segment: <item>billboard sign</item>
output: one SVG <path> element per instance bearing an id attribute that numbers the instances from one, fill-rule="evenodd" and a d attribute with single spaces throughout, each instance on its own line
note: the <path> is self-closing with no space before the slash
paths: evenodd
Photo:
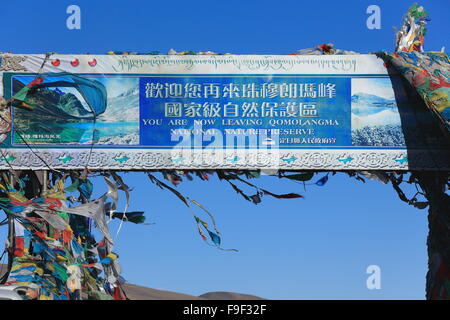
<path id="1" fill-rule="evenodd" d="M 64 169 L 80 169 L 86 167 L 93 169 L 142 170 L 175 168 L 195 169 L 384 170 L 435 169 L 448 170 L 449 151 L 436 129 L 432 117 L 398 75 L 389 75 L 382 61 L 373 55 L 317 56 L 249 56 L 243 55 L 197 56 L 34 55 L 2 55 L 0 61 L 4 99 L 14 98 L 12 110 L 2 107 L 0 167 L 20 169 L 45 169 L 49 167 Z"/>

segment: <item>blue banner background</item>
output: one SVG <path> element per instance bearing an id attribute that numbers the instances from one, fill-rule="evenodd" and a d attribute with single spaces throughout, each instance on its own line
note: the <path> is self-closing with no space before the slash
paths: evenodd
<path id="1" fill-rule="evenodd" d="M 261 120 L 261 125 L 255 126 L 228 125 L 222 123 L 222 119 L 237 119 L 233 117 L 224 116 L 222 112 L 214 125 L 203 125 L 202 129 L 216 128 L 224 132 L 224 129 L 235 129 L 239 128 L 246 129 L 254 128 L 259 129 L 293 129 L 297 128 L 314 129 L 314 134 L 303 137 L 310 138 L 335 138 L 335 144 L 309 143 L 293 143 L 289 140 L 283 144 L 283 138 L 295 136 L 280 135 L 280 147 L 292 148 L 315 147 L 338 147 L 351 146 L 351 77 L 318 76 L 287 76 L 261 75 L 231 76 L 227 75 L 201 76 L 180 75 L 176 76 L 168 75 L 164 76 L 140 77 L 140 144 L 146 146 L 174 147 L 178 141 L 171 141 L 170 130 L 178 128 L 193 129 L 194 120 L 209 119 L 202 116 L 188 117 L 184 115 L 170 118 L 165 116 L 165 103 L 175 103 L 188 104 L 193 102 L 202 104 L 208 102 L 219 102 L 222 106 L 229 102 L 240 105 L 245 102 L 255 102 L 260 105 L 264 102 L 275 102 L 279 104 L 291 102 L 304 103 L 317 103 L 318 116 L 313 118 L 299 117 L 255 117 L 250 119 L 257 119 Z M 210 83 L 219 84 L 222 88 L 231 83 L 238 85 L 249 84 L 253 83 L 258 86 L 268 83 L 313 84 L 317 87 L 321 83 L 328 83 L 335 84 L 336 96 L 332 98 L 327 97 L 315 98 L 308 97 L 294 98 L 283 98 L 279 97 L 267 98 L 221 97 L 217 99 L 207 98 L 167 98 L 163 97 L 147 98 L 146 93 L 146 87 L 148 83 L 158 84 L 174 83 L 184 85 L 189 83 L 205 85 Z M 271 126 L 269 122 L 275 119 L 300 119 L 304 121 L 308 119 L 336 120 L 340 125 L 309 125 L 287 124 Z M 144 125 L 143 119 L 157 119 L 162 121 L 162 125 Z M 187 125 L 169 126 L 169 121 L 175 119 L 187 120 Z M 208 145 L 210 141 L 203 144 Z"/>

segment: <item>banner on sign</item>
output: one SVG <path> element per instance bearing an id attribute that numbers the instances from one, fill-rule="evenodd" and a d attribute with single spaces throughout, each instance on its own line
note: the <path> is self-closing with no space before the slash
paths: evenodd
<path id="1" fill-rule="evenodd" d="M 1 168 L 42 169 L 46 168 L 75 169 L 79 168 L 137 170 L 173 168 L 206 169 L 235 169 L 396 170 L 427 169 L 448 170 L 449 150 L 431 115 L 399 75 L 389 75 L 381 60 L 372 55 L 319 56 L 137 56 L 1 55 L 0 62 L 4 99 L 13 98 L 13 110 L 3 109 L 1 121 Z"/>

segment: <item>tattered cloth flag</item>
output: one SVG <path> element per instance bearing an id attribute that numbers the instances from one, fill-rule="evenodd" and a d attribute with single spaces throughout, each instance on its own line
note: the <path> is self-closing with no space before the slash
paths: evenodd
<path id="1" fill-rule="evenodd" d="M 61 211 L 73 214 L 87 217 L 93 219 L 96 223 L 98 227 L 103 234 L 107 240 L 113 243 L 113 241 L 108 229 L 105 216 L 105 201 L 106 195 L 103 196 L 96 200 L 74 207 L 68 208 L 70 207 L 62 207 Z"/>
<path id="2" fill-rule="evenodd" d="M 205 242 L 209 244 L 207 240 L 207 238 L 204 234 L 202 228 L 204 228 L 209 235 L 210 238 L 215 247 L 216 247 L 221 250 L 226 251 L 233 251 L 237 252 L 239 250 L 235 249 L 225 249 L 220 246 L 221 244 L 221 239 L 219 235 L 208 229 L 208 224 L 204 221 L 194 214 L 194 218 L 197 224 L 198 231 L 200 235 Z"/>
<path id="3" fill-rule="evenodd" d="M 399 52 L 389 55 L 380 55 L 395 67 L 417 91 L 424 101 L 427 106 L 441 121 L 450 133 L 450 60 L 447 54 L 439 52 Z"/>

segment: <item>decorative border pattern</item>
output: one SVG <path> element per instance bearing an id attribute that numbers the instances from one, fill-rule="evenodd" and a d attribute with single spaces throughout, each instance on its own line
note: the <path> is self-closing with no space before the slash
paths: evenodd
<path id="1" fill-rule="evenodd" d="M 372 150 L 260 150 L 182 150 L 178 149 L 145 151 L 125 149 L 107 150 L 96 150 L 82 149 L 74 150 L 50 149 L 38 151 L 3 149 L 0 161 L 0 169 L 8 169 L 12 168 L 18 170 L 30 169 L 35 170 L 45 170 L 49 167 L 56 169 L 82 169 L 86 167 L 93 170 L 141 170 L 164 169 L 254 169 L 315 170 L 435 170 L 445 171 L 450 170 L 450 150 Z"/>

